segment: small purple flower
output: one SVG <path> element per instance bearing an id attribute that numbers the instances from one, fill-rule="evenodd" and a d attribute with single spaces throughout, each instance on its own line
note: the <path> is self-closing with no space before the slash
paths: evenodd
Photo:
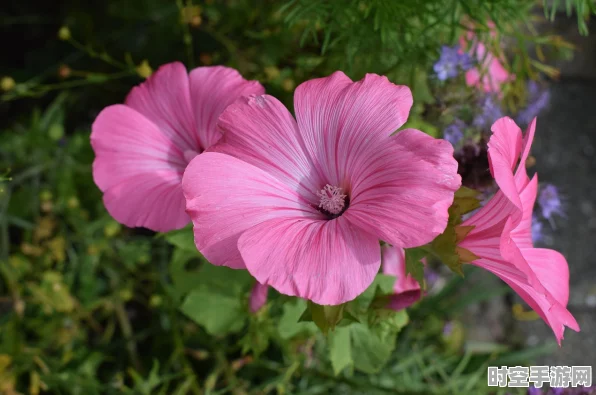
<path id="1" fill-rule="evenodd" d="M 495 99 L 495 97 L 487 94 L 479 104 L 479 110 L 480 110 L 473 120 L 473 125 L 480 128 L 487 127 L 493 124 L 497 119 L 502 117 L 503 113 L 499 104 Z"/>
<path id="2" fill-rule="evenodd" d="M 470 57 L 467 53 L 463 53 L 458 45 L 451 47 L 442 45 L 440 59 L 434 64 L 433 68 L 439 80 L 443 81 L 447 79 L 456 77 L 459 72 L 459 68 L 466 70 L 472 66 L 472 62 Z"/>
<path id="3" fill-rule="evenodd" d="M 562 207 L 562 203 L 557 189 L 553 184 L 547 184 L 542 187 L 538 199 L 538 200 L 543 217 L 550 220 L 553 214 L 557 214 L 562 217 L 564 214 Z"/>
<path id="4" fill-rule="evenodd" d="M 548 89 L 540 87 L 538 83 L 534 81 L 530 81 L 527 88 L 528 94 L 527 106 L 519 112 L 517 116 L 517 122 L 523 125 L 527 125 L 546 107 L 547 107 L 550 101 L 550 93 Z"/>
<path id="5" fill-rule="evenodd" d="M 536 215 L 532 215 L 532 221 L 531 232 L 532 240 L 534 244 L 541 241 L 543 238 L 543 226 L 539 219 Z"/>
<path id="6" fill-rule="evenodd" d="M 563 395 L 565 391 L 564 388 L 551 388 L 551 394 L 554 395 Z"/>
<path id="7" fill-rule="evenodd" d="M 453 329 L 453 324 L 451 321 L 447 321 L 449 322 L 446 322 L 443 328 L 443 332 L 442 330 L 444 336 L 448 336 L 452 333 Z"/>
<path id="8" fill-rule="evenodd" d="M 464 135 L 463 131 L 466 126 L 464 122 L 458 119 L 456 119 L 453 123 L 446 127 L 443 133 L 444 139 L 450 142 L 454 146 L 458 145 L 459 142 L 463 139 Z"/>
<path id="9" fill-rule="evenodd" d="M 537 387 L 533 386 L 534 385 L 530 386 L 528 390 L 527 395 L 542 395 L 543 393 L 541 388 L 535 388 Z"/>
<path id="10" fill-rule="evenodd" d="M 439 273 L 431 268 L 426 268 L 424 271 L 425 280 L 428 286 L 428 288 L 432 288 L 435 283 L 440 279 L 440 277 Z"/>

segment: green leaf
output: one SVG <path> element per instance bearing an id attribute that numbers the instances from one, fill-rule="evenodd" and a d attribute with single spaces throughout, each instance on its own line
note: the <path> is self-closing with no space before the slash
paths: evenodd
<path id="1" fill-rule="evenodd" d="M 173 231 L 159 235 L 159 237 L 163 237 L 167 242 L 176 247 L 186 251 L 193 252 L 198 255 L 201 255 L 198 251 L 194 242 L 194 238 L 192 226 L 188 226 L 182 229 Z"/>
<path id="2" fill-rule="evenodd" d="M 329 330 L 334 330 L 336 326 L 342 319 L 345 306 L 345 304 L 333 306 L 327 306 L 319 305 L 309 301 L 308 303 L 309 309 L 311 312 L 312 320 L 323 333 L 327 334 Z"/>
<path id="3" fill-rule="evenodd" d="M 424 283 L 424 265 L 421 260 L 428 254 L 424 249 L 420 248 L 405 249 L 406 267 L 406 274 L 410 274 L 420 285 L 423 290 L 425 288 Z"/>
<path id="4" fill-rule="evenodd" d="M 299 322 L 299 320 L 307 308 L 307 304 L 305 300 L 297 298 L 283 304 L 283 313 L 280 319 L 278 327 L 278 332 L 281 338 L 285 340 L 292 338 L 301 333 L 305 333 L 309 334 L 317 332 L 317 326 L 312 322 Z"/>
<path id="5" fill-rule="evenodd" d="M 329 335 L 329 357 L 335 375 L 337 375 L 347 367 L 352 366 L 353 364 L 350 339 L 350 327 L 345 327 L 343 328 L 338 328 Z"/>
<path id="6" fill-rule="evenodd" d="M 174 283 L 175 293 L 180 294 L 180 288 L 190 288 L 190 292 L 183 301 L 180 310 L 195 322 L 205 327 L 208 333 L 215 335 L 234 332 L 242 328 L 248 315 L 246 294 L 252 283 L 252 278 L 246 270 L 236 270 L 204 263 L 197 270 L 191 271 L 192 277 L 186 272 L 189 277 L 183 280 L 178 277 Z M 192 254 L 187 251 L 178 250 L 182 254 Z M 177 271 L 177 276 L 183 276 L 184 272 Z"/>
<path id="7" fill-rule="evenodd" d="M 451 270 L 459 275 L 463 276 L 462 263 L 473 260 L 475 256 L 469 251 L 457 248 L 457 245 L 474 227 L 460 226 L 462 219 L 462 215 L 470 212 L 480 207 L 480 202 L 477 191 L 466 187 L 461 187 L 455 194 L 454 202 L 449 209 L 449 220 L 448 225 L 443 233 L 434 239 L 431 245 L 432 250 L 440 259 L 443 263 L 447 265 Z"/>
<path id="8" fill-rule="evenodd" d="M 382 274 L 377 274 L 371 285 L 360 295 L 352 302 L 349 303 L 350 307 L 355 305 L 361 310 L 367 310 L 375 298 L 376 296 L 383 295 L 392 294 L 394 285 L 396 280 L 395 276 L 386 275 Z"/>
<path id="9" fill-rule="evenodd" d="M 197 269 L 191 269 L 187 268 L 187 265 L 198 258 L 195 252 L 189 251 L 178 248 L 173 252 L 169 267 L 169 271 L 173 286 L 172 289 L 172 294 L 175 299 L 179 300 L 199 283 L 203 280 L 201 272 Z"/>
<path id="10" fill-rule="evenodd" d="M 354 324 L 348 327 L 351 337 L 351 350 L 355 368 L 365 373 L 372 374 L 379 372 L 388 361 L 395 347 L 395 343 L 396 337 L 399 332 L 408 322 L 408 318 L 407 314 L 404 310 L 397 312 L 390 310 L 377 310 L 374 314 L 380 314 L 367 325 L 363 324 Z"/>
<path id="11" fill-rule="evenodd" d="M 480 207 L 480 199 L 478 199 L 479 192 L 475 190 L 462 186 L 456 191 L 453 203 L 449 210 L 450 217 L 449 219 L 450 223 L 456 225 L 461 223 L 461 216 L 474 210 Z"/>
<path id="12" fill-rule="evenodd" d="M 213 289 L 205 285 L 202 285 L 192 290 L 185 299 L 180 309 L 183 313 L 199 325 L 203 326 L 208 333 L 212 335 L 222 335 L 239 331 L 244 325 L 245 320 L 247 316 L 246 301 L 236 295 Z"/>
<path id="13" fill-rule="evenodd" d="M 420 103 L 432 104 L 436 100 L 428 84 L 428 76 L 426 72 L 422 69 L 416 69 L 414 72 L 414 78 L 412 90 L 412 94 L 415 102 Z"/>
<path id="14" fill-rule="evenodd" d="M 456 251 L 456 233 L 453 225 L 448 225 L 448 226 L 443 233 L 435 238 L 431 244 L 431 246 L 434 252 L 440 259 L 446 265 L 454 272 L 462 276 L 463 276 L 462 263 Z"/>

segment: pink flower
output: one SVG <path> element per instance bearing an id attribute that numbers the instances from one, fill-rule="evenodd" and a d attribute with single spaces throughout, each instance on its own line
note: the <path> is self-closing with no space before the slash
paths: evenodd
<path id="1" fill-rule="evenodd" d="M 472 87 L 476 87 L 483 92 L 501 94 L 501 85 L 511 80 L 515 77 L 507 71 L 497 57 L 487 49 L 484 43 L 480 41 L 471 30 L 465 36 L 460 37 L 460 45 L 463 49 L 467 49 L 470 56 L 478 61 L 479 65 L 471 68 L 465 73 L 466 84 Z M 493 29 L 491 36 L 496 35 Z M 489 26 L 493 28 L 494 24 Z"/>
<path id="2" fill-rule="evenodd" d="M 422 293 L 419 283 L 410 275 L 406 273 L 405 250 L 402 248 L 386 245 L 382 247 L 383 274 L 390 275 L 397 277 L 394 286 L 394 292 L 387 307 L 397 311 L 404 309 L 421 299 Z"/>
<path id="3" fill-rule="evenodd" d="M 246 268 L 261 284 L 270 285 L 281 293 L 308 299 L 323 305 L 340 304 L 356 297 L 372 283 L 381 263 L 379 239 L 400 247 L 411 247 L 426 244 L 445 229 L 448 216 L 447 211 L 461 182 L 451 144 L 410 128 L 390 136 L 406 122 L 412 103 L 410 88 L 392 84 L 386 77 L 370 74 L 358 82 L 353 82 L 341 71 L 329 77 L 311 80 L 300 85 L 294 95 L 296 118 L 274 97 L 266 95 L 243 98 L 227 108 L 218 121 L 225 135 L 217 146 L 193 160 L 183 178 L 183 188 L 187 203 L 187 211 L 193 220 L 196 246 L 211 263 L 236 268 Z"/>
<path id="4" fill-rule="evenodd" d="M 254 313 L 258 312 L 266 303 L 268 294 L 269 286 L 258 283 L 260 282 L 256 282 L 251 291 L 249 303 L 250 311 Z"/>
<path id="5" fill-rule="evenodd" d="M 265 91 L 258 82 L 244 80 L 236 70 L 221 66 L 196 68 L 188 74 L 182 63 L 175 62 L 163 66 L 145 82 L 131 91 L 124 104 L 113 105 L 106 108 L 99 114 L 92 127 L 91 143 L 96 155 L 93 165 L 93 175 L 95 182 L 104 194 L 103 201 L 109 213 L 118 221 L 130 227 L 142 226 L 157 231 L 167 231 L 183 227 L 191 221 L 185 211 L 185 202 L 181 186 L 182 175 L 188 163 L 192 158 L 217 142 L 222 135 L 216 128 L 216 119 L 228 105 L 242 95 L 260 94 Z"/>
<path id="6" fill-rule="evenodd" d="M 491 173 L 500 189 L 479 211 L 461 224 L 463 231 L 468 225 L 474 228 L 464 237 L 458 246 L 475 254 L 471 263 L 490 271 L 499 277 L 514 289 L 544 320 L 552 329 L 559 343 L 563 337 L 564 326 L 579 332 L 578 324 L 566 307 L 569 295 L 569 275 L 567 262 L 563 256 L 554 250 L 533 248 L 531 233 L 532 213 L 537 191 L 537 175 L 530 180 L 526 172 L 525 163 L 529 153 L 535 130 L 535 118 L 531 123 L 523 141 L 521 129 L 507 116 L 496 121 L 492 127 L 493 134 L 488 143 L 488 152 Z"/>

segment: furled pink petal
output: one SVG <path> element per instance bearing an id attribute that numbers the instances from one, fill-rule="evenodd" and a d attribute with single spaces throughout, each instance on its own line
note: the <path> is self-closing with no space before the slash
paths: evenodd
<path id="1" fill-rule="evenodd" d="M 295 218 L 277 218 L 258 224 L 244 232 L 239 238 L 238 247 L 249 271 L 260 283 L 270 285 L 283 294 L 305 298 L 322 305 L 336 305 L 352 300 L 366 289 L 372 282 L 380 267 L 380 246 L 377 238 L 358 229 L 342 217 L 331 220 L 317 220 L 293 217 Z"/>
<path id="2" fill-rule="evenodd" d="M 236 69 L 220 66 L 212 66 L 210 67 L 198 67 L 191 71 L 189 76 L 192 108 L 196 121 L 196 128 L 201 146 L 203 150 L 215 144 L 221 138 L 221 132 L 217 130 L 217 121 L 220 114 L 239 97 L 253 95 L 260 95 L 264 93 L 264 89 L 258 81 L 246 81 Z"/>
<path id="3" fill-rule="evenodd" d="M 521 187 L 522 188 L 519 194 L 521 205 L 522 203 L 522 215 L 519 223 L 511 232 L 511 238 L 518 248 L 533 248 L 532 231 L 531 233 L 532 223 L 532 215 L 538 188 L 538 178 L 536 174 L 526 185 Z M 525 166 L 521 165 L 522 170 L 525 174 Z"/>
<path id="4" fill-rule="evenodd" d="M 533 248 L 531 237 L 531 218 L 537 192 L 537 177 L 528 178 L 525 167 L 525 161 L 529 153 L 535 130 L 535 120 L 531 122 L 522 145 L 521 132 L 515 123 L 508 118 L 501 118 L 492 126 L 493 134 L 489 142 L 489 156 L 491 171 L 500 189 L 486 205 L 461 224 L 474 227 L 459 244 L 459 247 L 467 249 L 480 258 L 471 263 L 492 272 L 512 287 L 548 324 L 552 329 L 559 343 L 563 337 L 564 326 L 579 331 L 579 326 L 566 307 L 569 293 L 569 278 L 567 262 L 560 254 L 554 251 Z M 521 155 L 519 165 L 517 158 Z"/>
<path id="5" fill-rule="evenodd" d="M 297 121 L 306 149 L 315 163 L 317 174 L 329 184 L 346 188 L 353 173 L 360 170 L 360 160 L 367 155 L 372 143 L 385 140 L 406 122 L 413 100 L 410 89 L 406 86 L 393 84 L 386 77 L 368 73 L 363 80 L 354 83 L 343 73 L 338 71 L 328 77 L 310 80 L 298 86 L 295 92 L 294 103 Z"/>
<path id="6" fill-rule="evenodd" d="M 242 233 L 253 226 L 269 219 L 281 217 L 304 218 L 321 218 L 322 216 L 317 210 L 306 204 L 298 194 L 273 176 L 250 164 L 231 156 L 215 152 L 206 152 L 193 159 L 186 169 L 182 182 L 182 188 L 187 201 L 186 208 L 193 221 L 196 247 L 211 263 L 236 268 L 243 268 L 244 264 L 237 248 L 238 239 Z M 272 242 L 279 243 L 275 238 Z"/>
<path id="7" fill-rule="evenodd" d="M 244 97 L 228 107 L 219 120 L 219 124 L 224 132 L 224 136 L 220 143 L 214 149 L 222 153 L 232 155 L 263 170 L 276 177 L 283 182 L 291 189 L 300 193 L 306 201 L 314 205 L 318 204 L 319 199 L 315 194 L 325 185 L 313 170 L 313 163 L 305 151 L 296 121 L 282 103 L 274 97 L 268 95 Z"/>
<path id="8" fill-rule="evenodd" d="M 501 277 L 537 314 L 551 327 L 559 345 L 564 336 L 565 325 L 578 333 L 580 330 L 579 325 L 575 319 L 565 306 L 555 300 L 547 291 L 539 290 L 535 287 L 529 286 L 524 282 L 520 282 L 510 278 L 506 278 Z M 563 285 L 560 283 L 555 286 Z"/>
<path id="9" fill-rule="evenodd" d="M 389 243 L 404 248 L 420 246 L 431 241 L 445 230 L 448 218 L 448 209 L 453 202 L 454 192 L 461 186 L 461 178 L 457 173 L 458 164 L 453 157 L 453 147 L 449 142 L 431 137 L 417 130 L 408 129 L 386 138 L 381 145 L 370 144 L 364 155 L 353 161 L 358 165 L 352 170 L 350 206 L 344 215 L 355 225 Z"/>
<path id="10" fill-rule="evenodd" d="M 510 117 L 504 117 L 497 120 L 491 127 L 492 134 L 488 143 L 488 154 L 490 171 L 499 187 L 500 191 L 515 208 L 511 210 L 509 214 L 512 221 L 512 227 L 517 226 L 522 214 L 522 205 L 519 196 L 519 192 L 515 182 L 514 173 L 522 147 L 522 134 L 521 130 Z"/>
<path id="11" fill-rule="evenodd" d="M 256 281 L 251 291 L 249 303 L 250 310 L 253 314 L 257 312 L 266 304 L 269 287 L 268 285 L 264 285 L 260 283 Z"/>
<path id="12" fill-rule="evenodd" d="M 120 222 L 128 226 L 141 226 L 157 231 L 167 231 L 184 227 L 190 220 L 185 211 L 185 202 L 181 187 L 182 175 L 188 162 L 216 140 L 215 120 L 226 106 L 243 94 L 263 91 L 258 83 L 243 80 L 235 70 L 223 67 L 198 68 L 192 71 L 191 84 L 185 68 L 179 61 L 163 66 L 138 87 L 133 88 L 126 100 L 126 105 L 111 106 L 102 111 L 93 125 L 91 140 L 96 156 L 94 164 L 94 178 L 98 186 L 104 193 L 104 202 L 111 215 Z M 200 117 L 195 121 L 195 109 Z"/>
<path id="13" fill-rule="evenodd" d="M 158 231 L 165 231 L 183 227 L 190 221 L 184 210 L 185 204 L 180 185 L 186 163 L 180 148 L 158 129 L 156 125 L 132 108 L 122 105 L 114 105 L 102 110 L 92 126 L 91 143 L 96 155 L 93 165 L 93 176 L 95 182 L 104 194 L 104 203 L 109 213 L 119 222 L 131 227 L 142 226 Z"/>
<path id="14" fill-rule="evenodd" d="M 410 275 L 406 274 L 405 253 L 404 249 L 394 246 L 384 245 L 381 250 L 382 258 L 383 273 L 387 275 L 391 275 L 396 277 L 396 281 L 394 285 L 394 293 L 391 297 L 388 307 L 396 311 L 403 310 L 419 300 L 422 295 L 419 283 Z"/>
<path id="15" fill-rule="evenodd" d="M 159 130 L 163 133 L 178 147 L 197 150 L 200 146 L 196 129 L 191 102 L 189 80 L 185 66 L 179 62 L 174 62 L 162 66 L 143 83 L 132 89 L 126 99 L 125 104 L 142 114 L 156 125 Z"/>

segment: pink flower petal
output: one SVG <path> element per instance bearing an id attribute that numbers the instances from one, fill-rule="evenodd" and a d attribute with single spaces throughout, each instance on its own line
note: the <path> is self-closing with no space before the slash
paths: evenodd
<path id="1" fill-rule="evenodd" d="M 419 283 L 410 275 L 406 275 L 405 254 L 404 249 L 393 246 L 386 245 L 382 247 L 382 257 L 383 273 L 387 275 L 391 275 L 396 277 L 396 281 L 394 287 L 394 293 L 391 297 L 388 307 L 396 311 L 409 307 L 420 299 L 422 295 Z"/>
<path id="2" fill-rule="evenodd" d="M 237 249 L 237 242 L 242 232 L 253 226 L 269 219 L 281 217 L 306 218 L 320 218 L 321 214 L 303 201 L 299 195 L 268 173 L 248 163 L 231 156 L 215 152 L 206 152 L 193 159 L 186 169 L 182 182 L 182 188 L 187 201 L 186 208 L 193 221 L 194 227 L 195 242 L 198 249 L 211 263 L 236 268 L 244 268 L 244 263 Z"/>
<path id="3" fill-rule="evenodd" d="M 370 145 L 371 141 L 383 141 L 406 122 L 413 100 L 410 89 L 406 86 L 395 85 L 384 76 L 368 74 L 361 81 L 353 82 L 343 73 L 338 71 L 328 77 L 311 80 L 299 85 L 295 92 L 294 103 L 297 121 L 307 150 L 313 159 L 318 173 L 325 182 L 335 186 L 344 186 L 351 174 L 359 170 L 359 160 Z"/>
<path id="4" fill-rule="evenodd" d="M 491 129 L 493 133 L 490 138 L 488 144 L 488 150 L 490 171 L 499 187 L 511 202 L 517 207 L 521 214 L 521 204 L 517 187 L 514 179 L 514 175 L 513 171 L 518 161 L 522 147 L 522 134 L 520 129 L 510 117 L 504 117 L 499 119 L 492 125 Z"/>
<path id="5" fill-rule="evenodd" d="M 572 315 L 564 306 L 559 303 L 547 292 L 537 290 L 535 287 L 529 286 L 523 282 L 519 282 L 509 278 L 502 278 L 533 310 L 537 312 L 544 321 L 551 327 L 560 346 L 563 338 L 565 325 L 578 333 L 580 330 L 579 326 Z"/>
<path id="6" fill-rule="evenodd" d="M 453 157 L 453 147 L 448 141 L 433 138 L 417 130 L 408 129 L 386 139 L 382 144 L 370 144 L 364 155 L 357 157 L 353 162 L 359 166 L 352 169 L 350 206 L 344 214 L 353 224 L 370 233 L 376 235 L 385 242 L 404 248 L 420 246 L 429 242 L 444 231 L 448 218 L 448 209 L 453 202 L 454 192 L 461 186 L 461 178 L 457 173 L 458 164 Z"/>
<path id="7" fill-rule="evenodd" d="M 276 218 L 257 225 L 249 229 L 239 238 L 238 247 L 249 271 L 260 283 L 270 285 L 283 294 L 305 298 L 322 305 L 336 305 L 352 300 L 366 289 L 372 282 L 380 267 L 380 247 L 377 238 L 354 227 L 342 217 L 331 220 L 316 220 L 301 218 Z"/>
<path id="8" fill-rule="evenodd" d="M 313 171 L 313 164 L 304 149 L 301 136 L 296 123 L 289 111 L 274 97 L 266 95 L 242 98 L 229 106 L 219 119 L 219 124 L 224 132 L 224 136 L 219 144 L 213 149 L 236 157 L 259 168 L 276 177 L 294 191 L 298 191 L 310 204 L 317 205 L 319 200 L 315 193 L 325 185 Z"/>
<path id="9" fill-rule="evenodd" d="M 467 86 L 474 86 L 485 92 L 501 94 L 501 86 L 515 77 L 507 71 L 495 55 L 487 51 L 486 46 L 481 42 L 478 41 L 471 45 L 470 55 L 478 61 L 480 65 L 467 71 L 465 77 Z M 474 33 L 470 37 L 469 33 L 467 41 L 474 40 Z M 464 47 L 468 46 L 465 39 L 463 38 Z"/>
<path id="10" fill-rule="evenodd" d="M 511 237 L 518 248 L 533 248 L 532 234 L 531 230 L 532 226 L 532 214 L 537 194 L 538 186 L 538 178 L 536 174 L 523 189 L 519 195 L 522 206 L 522 215 L 519 223 L 511 233 Z"/>
<path id="11" fill-rule="evenodd" d="M 481 258 L 471 263 L 494 273 L 513 288 L 516 293 L 549 324 L 560 345 L 565 325 L 578 332 L 579 326 L 566 307 L 569 291 L 569 279 L 567 263 L 559 253 L 549 250 L 533 249 L 531 237 L 531 220 L 533 208 L 536 198 L 538 181 L 536 175 L 530 181 L 525 168 L 525 161 L 529 153 L 535 130 L 535 119 L 530 125 L 522 146 L 521 131 L 510 118 L 501 118 L 493 126 L 493 134 L 489 142 L 489 159 L 491 170 L 500 189 L 488 203 L 463 223 L 464 226 L 475 226 L 458 245 L 470 251 Z M 521 152 L 521 162 L 516 164 Z"/>
<path id="12" fill-rule="evenodd" d="M 253 314 L 257 312 L 266 304 L 268 294 L 269 286 L 261 284 L 258 282 L 256 282 L 251 291 L 249 303 L 250 310 Z"/>
<path id="13" fill-rule="evenodd" d="M 105 108 L 99 115 L 92 126 L 91 143 L 96 155 L 93 165 L 93 180 L 104 193 L 104 203 L 109 213 L 119 222 L 131 227 L 142 226 L 157 231 L 167 231 L 184 227 L 190 221 L 184 210 L 185 203 L 180 184 L 186 163 L 180 148 L 173 143 L 156 125 L 135 110 L 123 105 L 116 105 Z"/>
<path id="14" fill-rule="evenodd" d="M 183 64 L 179 62 L 174 62 L 162 66 L 143 83 L 132 89 L 126 99 L 125 104 L 142 114 L 151 121 L 178 147 L 199 151 L 200 145 L 198 140 L 191 102 L 188 74 Z"/>
<path id="15" fill-rule="evenodd" d="M 189 76 L 192 107 L 196 121 L 196 128 L 201 146 L 203 150 L 215 144 L 220 138 L 222 134 L 217 128 L 217 121 L 220 114 L 239 97 L 253 94 L 260 95 L 264 93 L 264 89 L 258 81 L 246 81 L 236 69 L 220 66 L 213 66 L 211 67 L 199 67 L 192 70 Z"/>

